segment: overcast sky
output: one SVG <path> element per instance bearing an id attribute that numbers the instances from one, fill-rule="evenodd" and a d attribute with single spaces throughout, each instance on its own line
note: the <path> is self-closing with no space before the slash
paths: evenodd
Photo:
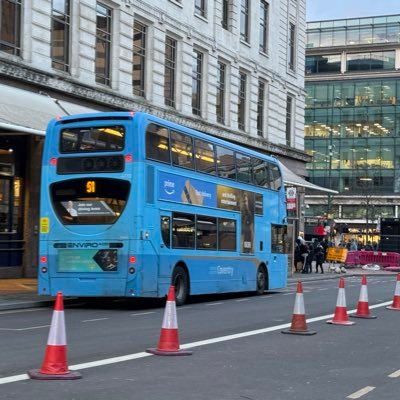
<path id="1" fill-rule="evenodd" d="M 348 18 L 384 15 L 396 14 L 400 14 L 400 0 L 306 0 L 307 6 L 307 21 L 313 21 Z"/>

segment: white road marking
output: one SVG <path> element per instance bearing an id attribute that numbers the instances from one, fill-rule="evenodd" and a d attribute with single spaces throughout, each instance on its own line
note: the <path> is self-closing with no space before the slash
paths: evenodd
<path id="1" fill-rule="evenodd" d="M 49 325 L 46 325 L 42 326 L 36 326 L 24 328 L 0 328 L 0 330 L 15 331 L 25 331 L 29 330 L 45 328 L 49 328 L 51 326 Z"/>
<path id="2" fill-rule="evenodd" d="M 242 302 L 250 300 L 248 299 L 238 299 L 234 301 L 238 302 Z"/>
<path id="3" fill-rule="evenodd" d="M 221 302 L 216 302 L 214 303 L 206 303 L 205 306 L 212 306 L 224 304 Z"/>
<path id="4" fill-rule="evenodd" d="M 152 314 L 157 313 L 154 311 L 149 312 L 137 313 L 130 314 L 130 316 L 138 316 Z"/>
<path id="5" fill-rule="evenodd" d="M 23 309 L 13 310 L 9 310 L 1 311 L 0 314 L 1 315 L 18 313 L 33 312 L 41 311 L 45 311 L 49 310 L 45 307 L 43 307 L 41 308 Z"/>
<path id="6" fill-rule="evenodd" d="M 190 343 L 184 344 L 179 347 L 182 349 L 188 349 L 213 344 L 257 335 L 285 329 L 291 326 L 291 323 L 286 323 L 265 328 L 218 337 Z M 143 352 L 130 354 L 124 356 L 116 357 L 79 364 L 69 366 L 71 370 L 80 370 L 117 363 L 151 356 L 151 354 Z M 0 385 L 29 379 L 28 374 L 23 374 L 0 378 Z M 307 319 L 306 322 L 309 323 L 316 322 L 332 318 L 335 314 L 331 314 Z M 392 304 L 392 301 L 385 302 L 371 306 L 369 308 L 380 308 Z M 352 314 L 358 310 L 354 309 L 347 312 Z"/>
<path id="7" fill-rule="evenodd" d="M 375 387 L 371 386 L 367 386 L 361 389 L 356 392 L 355 392 L 350 395 L 346 397 L 349 399 L 357 399 L 361 397 L 375 389 Z"/>
<path id="8" fill-rule="evenodd" d="M 394 372 L 389 375 L 387 376 L 391 378 L 396 378 L 400 377 L 400 370 L 398 370 Z"/>
<path id="9" fill-rule="evenodd" d="M 96 319 L 82 320 L 83 323 L 88 322 L 93 322 L 107 320 L 110 318 L 98 318 Z"/>

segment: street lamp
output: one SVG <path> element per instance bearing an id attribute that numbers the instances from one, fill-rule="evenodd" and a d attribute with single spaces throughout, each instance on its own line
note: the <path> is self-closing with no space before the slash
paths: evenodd
<path id="1" fill-rule="evenodd" d="M 329 162 L 328 169 L 328 188 L 331 189 L 332 184 L 331 180 L 332 176 L 332 164 L 333 150 L 335 147 L 335 145 L 331 143 L 328 147 Z M 331 210 L 331 208 L 332 196 L 330 192 L 328 192 L 328 196 L 327 213 L 327 219 L 330 218 Z"/>

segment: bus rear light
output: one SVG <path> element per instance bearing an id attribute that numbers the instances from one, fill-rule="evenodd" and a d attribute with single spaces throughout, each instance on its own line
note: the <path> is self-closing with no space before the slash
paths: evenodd
<path id="1" fill-rule="evenodd" d="M 130 256 L 129 261 L 130 264 L 132 264 L 136 263 L 137 260 L 135 256 Z"/>
<path id="2" fill-rule="evenodd" d="M 132 115 L 132 118 L 135 114 L 135 112 L 134 111 L 130 111 L 129 113 L 131 117 Z"/>
<path id="3" fill-rule="evenodd" d="M 130 274 L 134 274 L 135 272 L 135 268 L 131 267 L 132 268 L 128 268 L 130 269 L 128 270 Z"/>
<path id="4" fill-rule="evenodd" d="M 129 163 L 133 161 L 133 158 L 131 154 L 127 154 L 125 157 L 125 162 Z"/>
<path id="5" fill-rule="evenodd" d="M 52 166 L 56 166 L 57 164 L 57 158 L 51 158 L 50 161 L 50 165 Z"/>
<path id="6" fill-rule="evenodd" d="M 41 270 L 42 273 L 47 273 L 47 267 L 42 267 Z"/>
<path id="7" fill-rule="evenodd" d="M 47 261 L 48 261 L 46 256 L 41 256 L 40 261 L 42 263 L 47 263 Z"/>

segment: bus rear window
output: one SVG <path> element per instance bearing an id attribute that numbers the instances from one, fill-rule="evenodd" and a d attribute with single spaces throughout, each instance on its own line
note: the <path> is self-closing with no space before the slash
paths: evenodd
<path id="1" fill-rule="evenodd" d="M 97 179 L 89 178 L 80 178 L 53 183 L 50 187 L 50 193 L 56 214 L 63 224 L 67 225 L 71 224 L 75 225 L 86 224 L 114 224 L 122 213 L 127 201 L 130 190 L 130 183 L 126 181 L 113 179 L 101 178 Z"/>
<path id="2" fill-rule="evenodd" d="M 117 151 L 123 151 L 125 139 L 125 128 L 122 126 L 99 126 L 95 127 L 68 128 L 61 130 L 60 149 L 60 153 L 81 153 L 94 152 Z"/>

